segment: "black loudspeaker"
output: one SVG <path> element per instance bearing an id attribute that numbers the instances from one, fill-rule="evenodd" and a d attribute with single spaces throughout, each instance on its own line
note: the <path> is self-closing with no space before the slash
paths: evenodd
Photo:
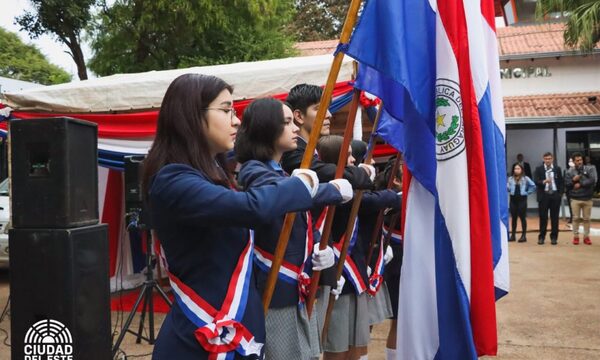
<path id="1" fill-rule="evenodd" d="M 111 358 L 111 340 L 109 260 L 107 225 L 101 224 L 92 226 L 69 229 L 11 229 L 9 233 L 10 248 L 11 340 L 11 355 L 13 360 L 32 359 L 45 359 L 50 357 L 34 357 L 42 352 L 58 354 L 57 346 L 62 346 L 62 352 L 68 351 L 71 345 L 71 357 L 56 357 L 61 359 L 104 360 Z"/>
<path id="2" fill-rule="evenodd" d="M 67 118 L 48 118 L 46 119 L 24 120 L 11 122 L 12 190 L 12 223 L 14 228 L 66 228 L 98 224 L 97 126 L 93 123 Z"/>
<path id="3" fill-rule="evenodd" d="M 124 156 L 124 171 L 125 193 L 125 209 L 129 223 L 130 223 L 130 219 L 135 218 L 137 227 L 148 229 L 150 228 L 149 217 L 145 206 L 141 184 L 143 168 L 144 155 Z"/>
<path id="4" fill-rule="evenodd" d="M 136 155 L 134 156 L 128 156 L 124 157 L 124 169 L 125 191 L 125 195 L 126 209 L 138 206 L 140 206 L 143 201 L 141 186 L 141 180 L 142 162 L 146 157 L 142 155 Z"/>

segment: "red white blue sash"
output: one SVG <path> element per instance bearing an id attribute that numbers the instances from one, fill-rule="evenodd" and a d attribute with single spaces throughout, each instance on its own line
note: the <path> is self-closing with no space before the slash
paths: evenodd
<path id="1" fill-rule="evenodd" d="M 390 238 L 390 242 L 398 245 L 402 244 L 402 236 L 400 232 L 400 230 L 394 229 L 393 230 Z M 382 235 L 383 237 L 387 236 L 387 235 L 389 231 L 389 227 L 384 224 L 382 227 Z"/>
<path id="2" fill-rule="evenodd" d="M 248 297 L 252 268 L 251 264 L 254 244 L 254 232 L 249 231 L 249 241 L 241 253 L 229 283 L 226 296 L 220 309 L 216 309 L 169 271 L 167 262 L 163 254 L 163 248 L 155 236 L 155 252 L 160 256 L 165 266 L 175 297 L 176 302 L 188 319 L 198 327 L 194 334 L 198 342 L 209 354 L 209 359 L 216 360 L 233 359 L 236 351 L 243 356 L 255 355 L 260 356 L 263 344 L 257 342 L 252 334 L 241 322 L 244 315 Z"/>
<path id="3" fill-rule="evenodd" d="M 356 242 L 358 234 L 358 217 L 355 222 L 345 262 L 344 263 L 344 273 L 346 277 L 353 285 L 357 293 L 360 294 L 366 291 L 367 287 L 356 265 L 350 256 L 351 250 Z M 324 225 L 324 220 L 330 207 L 325 207 L 314 226 L 318 229 L 320 234 L 322 234 Z M 339 242 L 333 244 L 333 249 L 336 260 L 340 258 L 341 249 L 344 241 L 345 233 Z"/>
<path id="4" fill-rule="evenodd" d="M 383 276 L 385 264 L 384 257 L 384 235 L 382 234 L 380 241 L 378 254 L 377 258 L 373 272 L 369 278 L 369 288 L 367 289 L 367 293 L 374 297 L 379 290 L 383 281 Z"/>
<path id="5" fill-rule="evenodd" d="M 302 264 L 299 266 L 295 265 L 284 260 L 279 268 L 278 279 L 293 285 L 297 283 L 299 294 L 299 302 L 303 303 L 308 293 L 310 282 L 310 277 L 304 270 L 307 262 L 312 252 L 314 241 L 312 229 L 312 219 L 310 213 L 307 212 L 307 226 L 304 258 Z M 255 254 L 254 261 L 261 270 L 268 273 L 272 267 L 273 254 L 270 253 L 256 246 L 254 249 Z"/>
<path id="6" fill-rule="evenodd" d="M 353 285 L 358 296 L 367 290 L 367 286 L 364 281 L 361 275 L 357 266 L 350 256 L 352 248 L 356 242 L 358 235 L 358 219 L 356 219 L 353 230 L 352 235 L 348 249 L 347 255 L 345 259 L 344 266 L 343 270 L 347 280 Z M 339 260 L 341 249 L 345 239 L 345 233 L 339 242 L 333 244 L 333 249 L 336 260 Z"/>

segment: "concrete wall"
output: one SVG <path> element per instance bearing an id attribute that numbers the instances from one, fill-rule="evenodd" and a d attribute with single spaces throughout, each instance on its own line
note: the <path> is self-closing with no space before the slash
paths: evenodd
<path id="1" fill-rule="evenodd" d="M 589 56 L 564 56 L 557 59 L 553 58 L 521 60 L 500 61 L 500 69 L 512 69 L 519 68 L 526 72 L 529 67 L 540 68 L 542 73 L 532 74 L 528 77 L 512 78 L 509 79 L 505 78 L 501 80 L 503 96 L 512 96 L 533 95 L 557 93 L 584 92 L 600 90 L 600 55 Z M 542 76 L 548 74 L 549 72 L 550 76 Z"/>

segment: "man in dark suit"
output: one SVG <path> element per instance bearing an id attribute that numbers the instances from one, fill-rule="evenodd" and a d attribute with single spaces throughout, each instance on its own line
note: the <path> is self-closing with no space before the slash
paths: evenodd
<path id="1" fill-rule="evenodd" d="M 532 175 L 531 168 L 529 163 L 524 161 L 524 157 L 523 154 L 519 153 L 517 156 L 517 162 L 514 164 L 513 163 L 513 167 L 514 169 L 514 165 L 517 164 L 517 163 L 521 165 L 524 171 L 524 174 L 531 179 L 532 179 Z"/>
<path id="2" fill-rule="evenodd" d="M 546 152 L 543 156 L 543 164 L 535 169 L 534 177 L 534 181 L 537 187 L 537 198 L 539 210 L 539 221 L 540 231 L 538 239 L 538 244 L 543 246 L 547 229 L 548 211 L 550 211 L 551 227 L 550 239 L 552 245 L 557 245 L 559 212 L 564 186 L 564 180 L 561 168 L 553 163 L 554 160 L 552 152 Z"/>

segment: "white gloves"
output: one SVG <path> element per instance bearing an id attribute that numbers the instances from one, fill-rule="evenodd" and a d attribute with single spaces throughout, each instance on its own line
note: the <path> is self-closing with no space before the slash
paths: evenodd
<path id="1" fill-rule="evenodd" d="M 337 282 L 337 287 L 331 289 L 331 294 L 334 295 L 336 301 L 338 299 L 341 293 L 344 286 L 346 280 L 345 280 L 344 276 L 341 276 L 339 280 Z"/>
<path id="2" fill-rule="evenodd" d="M 336 179 L 329 181 L 329 183 L 334 185 L 339 191 L 342 197 L 342 203 L 346 203 L 351 200 L 352 200 L 353 196 L 353 190 L 351 185 L 348 180 L 341 178 L 340 179 Z"/>
<path id="3" fill-rule="evenodd" d="M 320 271 L 329 268 L 334 265 L 334 254 L 333 249 L 329 246 L 323 250 L 319 250 L 319 245 L 318 243 L 314 245 L 312 259 L 313 271 Z"/>
<path id="4" fill-rule="evenodd" d="M 390 247 L 392 246 L 387 246 L 384 256 L 384 264 L 387 265 L 391 260 L 392 262 L 393 257 L 394 257 L 392 248 Z"/>
<path id="5" fill-rule="evenodd" d="M 312 170 L 308 169 L 299 169 L 301 168 L 293 170 L 291 177 L 297 177 L 303 181 L 311 195 L 313 198 L 317 193 L 319 184 L 319 180 L 316 173 Z M 307 176 L 311 180 L 311 184 L 305 180 Z"/>
<path id="6" fill-rule="evenodd" d="M 372 273 L 372 270 L 370 266 L 367 266 L 367 273 L 368 277 L 370 277 Z"/>
<path id="7" fill-rule="evenodd" d="M 358 165 L 358 167 L 363 168 L 367 173 L 368 174 L 371 181 L 374 181 L 376 173 L 376 171 L 373 165 L 361 163 L 361 164 Z"/>

